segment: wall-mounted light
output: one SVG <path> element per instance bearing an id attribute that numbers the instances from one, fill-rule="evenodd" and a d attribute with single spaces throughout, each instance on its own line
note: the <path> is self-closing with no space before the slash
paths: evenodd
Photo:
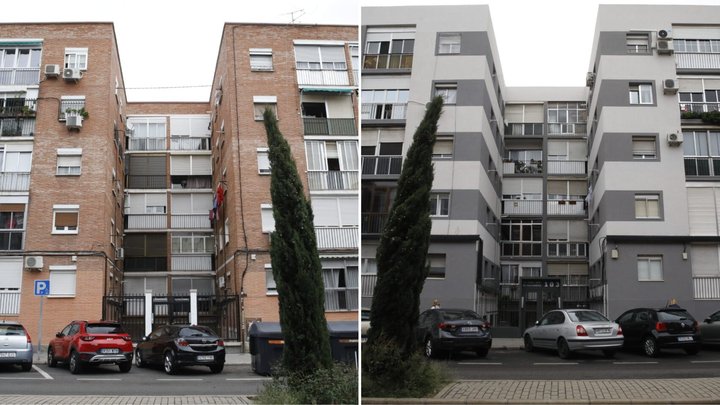
<path id="1" fill-rule="evenodd" d="M 611 250 L 611 258 L 614 259 L 618 259 L 619 257 L 619 251 L 617 247 L 618 246 L 614 246 L 616 247 Z"/>
<path id="2" fill-rule="evenodd" d="M 686 245 L 684 245 L 682 254 L 682 258 L 683 260 L 687 260 L 688 258 L 687 248 Z"/>

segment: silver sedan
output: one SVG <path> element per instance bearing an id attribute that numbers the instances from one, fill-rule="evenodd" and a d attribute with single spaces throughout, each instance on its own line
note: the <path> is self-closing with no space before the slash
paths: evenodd
<path id="1" fill-rule="evenodd" d="M 616 351 L 622 347 L 624 340 L 622 330 L 618 324 L 611 321 L 597 311 L 585 309 L 560 309 L 548 312 L 533 326 L 527 329 L 523 335 L 525 350 L 532 351 L 536 348 L 543 348 L 557 350 L 559 357 L 565 359 L 570 357 L 574 351 L 592 349 L 601 350 L 606 357 L 613 357 Z"/>

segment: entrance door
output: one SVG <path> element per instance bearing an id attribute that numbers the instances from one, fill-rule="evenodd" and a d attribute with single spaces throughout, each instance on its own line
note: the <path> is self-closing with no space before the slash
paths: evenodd
<path id="1" fill-rule="evenodd" d="M 559 278 L 521 278 L 520 322 L 521 331 L 531 326 L 547 312 L 561 307 L 560 296 L 561 288 L 560 290 L 561 283 Z"/>

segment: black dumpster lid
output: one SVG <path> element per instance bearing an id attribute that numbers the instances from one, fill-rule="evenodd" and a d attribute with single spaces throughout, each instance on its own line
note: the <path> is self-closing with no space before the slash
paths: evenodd
<path id="1" fill-rule="evenodd" d="M 328 323 L 328 329 L 329 333 L 353 333 L 358 334 L 358 323 L 355 321 L 333 321 Z"/>
<path id="2" fill-rule="evenodd" d="M 249 336 L 266 337 L 278 337 L 282 335 L 281 327 L 279 322 L 254 322 L 251 326 L 249 332 Z"/>

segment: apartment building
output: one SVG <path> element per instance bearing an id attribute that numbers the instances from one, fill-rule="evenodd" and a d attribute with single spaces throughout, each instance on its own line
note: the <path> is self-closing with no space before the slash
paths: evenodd
<path id="1" fill-rule="evenodd" d="M 123 224 L 124 154 L 122 139 L 125 126 L 124 111 L 126 103 L 122 73 L 113 23 L 51 23 L 47 24 L 0 24 L 0 318 L 22 321 L 33 337 L 37 338 L 40 297 L 34 295 L 34 280 L 50 280 L 49 296 L 44 299 L 43 341 L 45 342 L 71 318 L 101 319 L 103 295 L 118 295 L 122 288 L 122 262 L 118 254 L 122 246 Z"/>
<path id="2" fill-rule="evenodd" d="M 240 294 L 243 300 L 243 325 L 257 320 L 274 321 L 279 320 L 277 295 L 269 252 L 269 237 L 274 228 L 270 190 L 270 172 L 266 134 L 262 119 L 263 110 L 270 107 L 278 117 L 280 129 L 289 144 L 314 212 L 314 221 L 323 270 L 325 289 L 326 315 L 328 320 L 356 320 L 358 304 L 358 158 L 357 117 L 358 62 L 357 27 L 324 25 L 249 24 L 227 23 L 224 28 L 213 83 L 210 109 L 213 205 L 212 222 L 216 245 L 216 285 L 223 294 Z"/>

